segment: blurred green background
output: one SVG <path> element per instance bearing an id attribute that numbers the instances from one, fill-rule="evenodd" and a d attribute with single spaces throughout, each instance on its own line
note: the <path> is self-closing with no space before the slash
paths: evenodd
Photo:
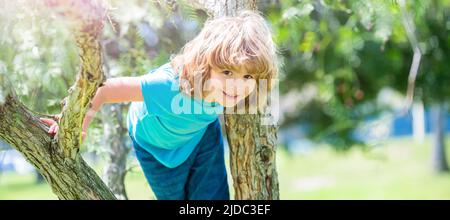
<path id="1" fill-rule="evenodd" d="M 257 0 L 258 8 L 268 21 L 279 49 L 279 56 L 284 64 L 280 67 L 279 102 L 279 144 L 277 155 L 281 199 L 450 199 L 450 177 L 447 159 L 449 155 L 447 134 L 450 130 L 450 121 L 448 101 L 450 96 L 450 0 L 334 0 Z M 0 1 L 0 74 L 5 74 L 12 83 L 22 102 L 35 111 L 51 114 L 60 112 L 60 102 L 75 79 L 79 62 L 76 47 L 66 21 L 58 18 L 38 0 Z M 151 69 L 163 64 L 200 30 L 208 15 L 204 11 L 192 7 L 189 1 L 148 1 L 134 0 L 126 1 L 110 0 L 108 20 L 101 40 L 105 57 L 105 69 L 109 77 L 143 75 Z M 56 199 L 49 187 L 26 163 L 20 155 L 0 140 L 0 199 Z M 112 121 L 106 111 L 99 114 L 90 127 L 88 136 L 83 145 L 84 157 L 101 175 L 109 161 L 109 137 L 104 134 L 107 129 L 123 129 L 126 124 L 118 122 L 112 127 L 104 126 Z M 126 191 L 130 199 L 154 199 L 131 150 L 125 167 L 128 171 L 125 180 Z M 125 133 L 118 136 L 124 148 L 132 148 Z M 119 113 L 126 114 L 128 105 L 121 105 Z"/>

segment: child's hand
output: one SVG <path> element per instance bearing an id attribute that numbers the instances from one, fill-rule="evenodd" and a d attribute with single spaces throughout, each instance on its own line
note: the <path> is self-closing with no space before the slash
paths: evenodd
<path id="1" fill-rule="evenodd" d="M 40 118 L 41 121 L 50 127 L 48 131 L 48 133 L 54 136 L 57 134 L 59 127 L 56 121 L 52 119 L 46 118 Z M 82 137 L 83 141 L 86 135 L 86 132 L 84 131 L 82 131 Z"/>
<path id="2" fill-rule="evenodd" d="M 59 128 L 57 122 L 55 120 L 48 118 L 40 118 L 41 121 L 47 125 L 50 126 L 49 131 L 48 129 L 48 133 L 52 135 L 56 135 Z"/>

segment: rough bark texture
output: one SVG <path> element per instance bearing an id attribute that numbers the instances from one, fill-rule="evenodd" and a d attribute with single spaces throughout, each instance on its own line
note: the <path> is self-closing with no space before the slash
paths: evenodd
<path id="1" fill-rule="evenodd" d="M 448 164 L 446 160 L 445 145 L 445 118 L 444 114 L 445 112 L 444 107 L 440 104 L 436 104 L 431 108 L 432 114 L 433 133 L 432 136 L 432 167 L 435 172 L 448 172 L 449 170 Z"/>
<path id="2" fill-rule="evenodd" d="M 77 155 L 81 141 L 81 129 L 84 117 L 90 106 L 90 102 L 99 86 L 103 83 L 105 79 L 102 67 L 102 59 L 99 39 L 103 26 L 106 10 L 98 1 L 94 1 L 85 0 L 81 1 L 71 0 L 62 0 L 53 2 L 52 7 L 58 8 L 67 17 L 73 20 L 72 26 L 74 31 L 76 43 L 79 49 L 79 54 L 81 62 L 81 69 L 78 75 L 75 83 L 69 90 L 68 96 L 64 99 L 61 119 L 59 123 L 60 127 L 58 134 L 58 143 L 66 156 L 73 158 Z"/>
<path id="3" fill-rule="evenodd" d="M 233 180 L 235 195 L 235 199 L 240 200 L 260 200 L 279 199 L 279 187 L 275 161 L 276 155 L 277 126 L 272 125 L 265 126 L 261 124 L 262 113 L 250 115 L 225 114 L 225 123 L 228 141 L 230 149 L 230 168 Z M 197 4 L 202 5 L 211 16 L 215 17 L 236 15 L 240 10 L 256 10 L 256 0 L 198 0 Z"/>
<path id="4" fill-rule="evenodd" d="M 38 170 L 49 184 L 56 195 L 61 199 L 114 199 L 115 197 L 97 175 L 84 161 L 78 153 L 74 158 L 69 158 L 58 152 L 59 145 L 47 133 L 48 127 L 41 123 L 38 117 L 36 116 L 16 99 L 12 92 L 6 95 L 4 102 L 0 104 L 0 138 L 4 140 L 10 145 L 23 154 L 26 159 Z"/>
<path id="5" fill-rule="evenodd" d="M 47 0 L 43 2 L 53 8 L 57 8 L 59 14 L 71 20 L 75 38 L 80 50 L 81 68 L 75 83 L 70 89 L 68 97 L 64 100 L 59 128 L 58 136 L 53 138 L 47 134 L 48 127 L 40 122 L 39 117 L 47 117 L 31 111 L 18 101 L 11 87 L 7 82 L 5 75 L 0 75 L 0 137 L 24 155 L 29 162 L 36 167 L 50 185 L 54 193 L 61 199 L 115 199 L 114 195 L 102 181 L 99 177 L 85 162 L 78 153 L 81 141 L 81 131 L 82 123 L 90 102 L 97 89 L 104 80 L 102 69 L 100 47 L 97 38 L 101 32 L 106 11 L 99 2 L 86 0 Z"/>

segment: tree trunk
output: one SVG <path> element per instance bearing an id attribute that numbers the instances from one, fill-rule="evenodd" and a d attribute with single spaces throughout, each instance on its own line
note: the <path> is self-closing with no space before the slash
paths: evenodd
<path id="1" fill-rule="evenodd" d="M 47 133 L 48 127 L 39 121 L 39 117 L 47 117 L 49 116 L 33 112 L 18 101 L 11 86 L 6 79 L 6 73 L 0 73 L 0 137 L 17 150 L 42 174 L 51 187 L 54 193 L 61 199 L 115 199 L 114 195 L 102 181 L 95 171 L 88 166 L 79 153 L 79 149 L 81 141 L 81 131 L 82 123 L 91 100 L 99 86 L 103 83 L 104 77 L 102 69 L 102 61 L 98 37 L 101 33 L 106 12 L 105 8 L 98 1 L 54 0 L 47 0 L 43 3 L 52 8 L 56 8 L 59 13 L 72 21 L 72 26 L 77 44 L 80 50 L 81 68 L 74 85 L 69 89 L 69 93 L 63 102 L 63 108 L 59 122 L 59 131 L 57 136 L 52 137 Z"/>
<path id="2" fill-rule="evenodd" d="M 417 101 L 419 102 L 415 102 L 412 106 L 412 111 L 413 131 L 413 136 L 414 140 L 423 143 L 425 136 L 426 131 L 425 130 L 425 117 L 424 106 L 422 101 Z"/>
<path id="3" fill-rule="evenodd" d="M 275 161 L 276 157 L 277 127 L 274 125 L 261 125 L 262 119 L 271 115 L 264 115 L 261 111 L 256 114 L 224 114 L 227 137 L 230 149 L 230 168 L 232 176 L 236 200 L 260 200 L 279 199 L 279 187 Z M 210 16 L 216 17 L 237 15 L 240 10 L 256 10 L 256 0 L 198 0 L 196 2 L 205 8 Z"/>
<path id="4" fill-rule="evenodd" d="M 61 199 L 114 199 L 114 196 L 94 171 L 85 162 L 78 153 L 74 158 L 67 157 L 58 151 L 59 145 L 47 133 L 48 128 L 40 122 L 39 118 L 24 106 L 18 102 L 13 93 L 9 93 L 5 98 L 4 102 L 0 104 L 0 138 L 20 152 L 44 177 L 51 187 L 54 193 Z M 6 79 L 1 79 L 4 83 Z"/>
<path id="5" fill-rule="evenodd" d="M 128 199 L 125 188 L 125 180 L 127 160 L 127 156 L 130 150 L 125 144 L 125 140 L 127 135 L 127 129 L 124 127 L 122 113 L 124 109 L 123 104 L 111 104 L 102 108 L 102 120 L 104 127 L 104 145 L 107 149 L 107 163 L 103 175 L 103 179 L 114 194 L 119 199 L 124 200 Z"/>
<path id="6" fill-rule="evenodd" d="M 104 133 L 103 137 L 104 147 L 106 148 L 107 156 L 102 178 L 118 199 L 123 200 L 128 200 L 128 197 L 126 193 L 125 182 L 125 178 L 127 171 L 126 164 L 127 166 L 127 158 L 130 148 L 126 146 L 126 142 L 128 130 L 125 126 L 125 123 L 123 117 L 122 112 L 126 111 L 125 104 L 110 104 L 103 107 L 101 113 Z M 105 58 L 104 66 L 106 71 L 105 75 L 109 78 L 110 68 L 108 61 L 110 59 L 106 50 L 108 40 L 102 39 L 102 51 Z"/>
<path id="7" fill-rule="evenodd" d="M 441 104 L 436 104 L 431 108 L 432 114 L 432 124 L 433 128 L 432 141 L 432 166 L 434 171 L 439 173 L 440 172 L 445 172 L 449 171 L 448 164 L 446 160 L 445 145 L 445 115 L 444 106 Z"/>

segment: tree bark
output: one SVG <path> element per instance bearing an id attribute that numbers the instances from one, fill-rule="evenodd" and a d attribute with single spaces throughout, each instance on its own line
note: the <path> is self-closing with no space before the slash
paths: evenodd
<path id="1" fill-rule="evenodd" d="M 74 159 L 67 157 L 58 151 L 59 146 L 57 142 L 47 133 L 48 127 L 41 123 L 38 117 L 18 101 L 13 93 L 9 92 L 6 96 L 4 102 L 0 104 L 0 138 L 20 152 L 43 176 L 51 187 L 53 192 L 61 199 L 114 199 L 114 196 L 94 171 L 85 162 L 81 157 L 80 154 L 76 154 Z M 3 78 L 2 85 L 5 82 Z"/>
<path id="2" fill-rule="evenodd" d="M 6 74 L 0 74 L 0 137 L 13 147 L 23 154 L 26 159 L 41 173 L 59 199 L 115 199 L 114 195 L 102 181 L 98 175 L 84 161 L 79 153 L 79 149 L 81 141 L 81 129 L 83 120 L 91 100 L 97 89 L 103 82 L 104 78 L 102 67 L 100 47 L 98 37 L 101 33 L 106 12 L 105 8 L 98 1 L 56 0 L 47 0 L 43 2 L 49 7 L 58 9 L 59 14 L 71 20 L 76 42 L 80 50 L 81 68 L 75 83 L 69 90 L 69 95 L 63 100 L 63 108 L 59 124 L 60 128 L 57 137 L 52 137 L 47 133 L 48 127 L 39 121 L 39 117 L 49 117 L 32 111 L 18 101 L 11 86 L 6 79 Z"/>
<path id="3" fill-rule="evenodd" d="M 224 114 L 227 137 L 230 150 L 230 168 L 233 180 L 233 184 L 236 200 L 260 200 L 279 199 L 279 189 L 278 178 L 276 168 L 276 157 L 277 127 L 274 125 L 262 125 L 261 123 L 264 117 L 271 117 L 271 115 L 266 115 L 259 111 L 258 114 Z M 256 10 L 256 0 L 197 0 L 196 4 L 203 6 L 211 17 L 232 16 L 237 15 L 240 10 Z"/>
<path id="4" fill-rule="evenodd" d="M 448 172 L 449 170 L 448 164 L 446 160 L 445 145 L 445 114 L 444 108 L 442 104 L 437 104 L 432 107 L 431 111 L 432 115 L 432 124 L 433 128 L 432 141 L 432 166 L 434 171 L 439 173 L 442 172 Z"/>
<path id="5" fill-rule="evenodd" d="M 124 183 L 127 170 L 126 166 L 127 164 L 127 156 L 130 151 L 125 144 L 125 140 L 127 135 L 127 129 L 123 125 L 123 120 L 122 113 L 124 110 L 124 104 L 111 104 L 102 108 L 102 120 L 104 127 L 104 146 L 107 146 L 107 159 L 105 168 L 103 175 L 103 179 L 114 194 L 119 199 L 124 200 L 128 199 L 125 188 L 125 183 Z"/>

